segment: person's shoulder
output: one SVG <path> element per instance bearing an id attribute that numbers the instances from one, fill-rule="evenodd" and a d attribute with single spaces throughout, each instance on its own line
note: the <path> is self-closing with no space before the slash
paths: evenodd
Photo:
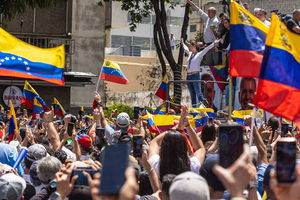
<path id="1" fill-rule="evenodd" d="M 287 26 L 296 26 L 298 24 L 292 19 L 291 19 L 287 21 Z"/>

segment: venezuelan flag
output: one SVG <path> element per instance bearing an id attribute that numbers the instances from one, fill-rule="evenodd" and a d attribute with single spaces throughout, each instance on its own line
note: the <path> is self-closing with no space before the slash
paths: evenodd
<path id="1" fill-rule="evenodd" d="M 8 139 L 9 143 L 12 139 L 13 141 L 15 131 L 18 131 L 18 127 L 16 115 L 15 110 L 13 104 L 11 100 L 9 100 L 10 110 L 8 118 L 9 116 L 9 122 Z"/>
<path id="2" fill-rule="evenodd" d="M 168 78 L 167 73 L 164 77 L 162 82 L 157 90 L 155 94 L 157 96 L 163 100 L 166 100 L 167 98 L 167 86 Z"/>
<path id="3" fill-rule="evenodd" d="M 295 122 L 299 129 L 300 126 L 300 53 L 300 36 L 291 32 L 287 28 L 279 19 L 274 13 L 273 13 L 270 30 L 266 39 L 266 48 L 260 74 L 260 78 L 258 84 L 257 92 L 254 99 L 254 103 L 259 107 L 264 109 L 267 111 L 291 121 Z"/>
<path id="4" fill-rule="evenodd" d="M 174 119 L 175 121 L 175 115 L 153 115 L 153 120 L 156 126 L 157 126 L 161 133 L 162 132 L 169 130 L 175 126 Z"/>
<path id="5" fill-rule="evenodd" d="M 29 109 L 33 109 L 33 102 L 35 97 L 40 95 L 35 91 L 35 90 L 29 83 L 28 81 L 25 81 L 23 92 L 23 96 L 21 101 L 21 105 L 27 107 Z"/>
<path id="6" fill-rule="evenodd" d="M 64 74 L 65 56 L 65 51 L 63 45 L 55 48 L 44 49 L 33 46 L 22 41 L 13 36 L 7 32 L 0 28 L 0 75 L 3 76 L 15 77 L 29 79 L 38 79 L 52 83 L 60 85 L 64 85 L 63 74 Z"/>
<path id="7" fill-rule="evenodd" d="M 64 116 L 66 113 L 63 107 L 58 100 L 54 97 L 53 102 L 53 107 L 55 115 L 62 116 Z"/>
<path id="8" fill-rule="evenodd" d="M 230 22 L 231 23 L 230 28 L 231 43 L 230 56 L 230 76 L 237 77 L 259 77 L 259 74 L 265 48 L 265 43 L 266 35 L 270 29 L 258 19 L 236 2 L 231 1 L 230 7 L 231 11 Z"/>
<path id="9" fill-rule="evenodd" d="M 225 57 L 224 62 L 222 65 L 210 66 L 210 69 L 216 81 L 225 81 L 223 82 L 227 81 L 228 75 L 228 69 L 227 60 L 226 62 L 227 57 Z M 222 83 L 217 83 L 218 86 L 221 91 L 224 91 L 226 86 L 226 84 Z"/>
<path id="10" fill-rule="evenodd" d="M 44 109 L 42 105 L 37 98 L 36 96 L 34 99 L 34 103 L 32 113 L 35 114 L 43 114 L 44 113 Z"/>
<path id="11" fill-rule="evenodd" d="M 103 80 L 126 85 L 129 84 L 129 80 L 126 77 L 121 70 L 120 66 L 116 63 L 105 59 L 104 61 L 100 75 L 100 79 Z"/>
<path id="12" fill-rule="evenodd" d="M 147 113 L 146 117 L 147 117 L 148 128 L 150 132 L 150 133 L 155 134 L 160 134 L 160 131 L 156 125 L 153 119 L 153 115 L 148 112 Z"/>
<path id="13" fill-rule="evenodd" d="M 191 116 L 195 117 L 199 115 L 203 115 L 207 114 L 209 118 L 210 117 L 214 118 L 215 116 L 214 110 L 211 108 L 207 108 L 201 107 L 199 108 L 189 108 L 189 115 L 193 115 Z"/>
<path id="14" fill-rule="evenodd" d="M 204 126 L 207 124 L 209 116 L 208 118 L 208 115 L 205 113 L 201 113 L 203 114 L 198 114 L 197 116 L 190 119 L 189 121 L 191 125 L 195 130 L 197 132 L 201 132 Z"/>
<path id="15" fill-rule="evenodd" d="M 42 108 L 43 108 L 45 112 L 47 112 L 51 110 L 48 106 L 40 96 L 36 96 L 38 97 L 35 97 L 42 106 Z"/>

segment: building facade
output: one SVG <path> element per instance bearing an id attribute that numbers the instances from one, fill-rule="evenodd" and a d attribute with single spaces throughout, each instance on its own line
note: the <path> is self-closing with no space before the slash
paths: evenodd
<path id="1" fill-rule="evenodd" d="M 28 80 L 50 106 L 54 97 L 58 98 L 67 110 L 82 106 L 91 106 L 93 94 L 104 56 L 104 45 L 105 35 L 104 31 L 105 21 L 105 8 L 97 6 L 97 0 L 82 1 L 78 0 L 61 0 L 54 6 L 46 9 L 34 8 L 35 9 L 28 8 L 25 13 L 15 16 L 13 20 L 9 21 L 3 21 L 6 26 L 7 31 L 24 41 L 33 45 L 44 48 L 50 48 L 64 44 L 66 53 L 65 76 L 65 86 L 60 86 L 37 80 Z M 0 95 L 4 92 L 5 88 L 9 86 L 18 86 L 22 91 L 24 83 L 23 79 L 4 77 L 0 77 Z M 4 104 L 3 97 L 0 102 Z"/>

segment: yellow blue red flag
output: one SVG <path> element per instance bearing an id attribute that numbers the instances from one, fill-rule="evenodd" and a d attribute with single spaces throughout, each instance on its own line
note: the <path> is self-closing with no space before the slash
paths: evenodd
<path id="1" fill-rule="evenodd" d="M 54 48 L 44 49 L 33 46 L 22 41 L 13 36 L 1 28 L 0 29 L 0 76 L 5 76 L 22 78 L 29 79 L 38 79 L 52 83 L 60 85 L 64 85 L 63 74 L 64 74 L 65 58 L 65 51 L 63 45 Z"/>
<path id="2" fill-rule="evenodd" d="M 104 61 L 100 75 L 100 79 L 103 80 L 112 82 L 120 84 L 125 84 L 125 85 L 129 84 L 129 80 L 126 77 L 121 70 L 120 66 L 116 63 L 112 61 L 105 59 Z"/>
<path id="3" fill-rule="evenodd" d="M 157 96 L 163 100 L 166 100 L 167 98 L 167 88 L 168 78 L 167 74 L 166 74 L 163 79 L 160 85 L 155 94 Z"/>
<path id="4" fill-rule="evenodd" d="M 64 116 L 66 113 L 63 107 L 58 100 L 54 97 L 53 104 L 54 111 L 55 115 L 62 116 Z"/>
<path id="5" fill-rule="evenodd" d="M 270 29 L 266 39 L 266 49 L 264 53 L 264 57 L 261 68 L 257 90 L 254 100 L 254 102 L 257 106 L 266 110 L 267 111 L 291 121 L 295 122 L 299 129 L 300 126 L 300 53 L 300 36 L 290 31 L 286 27 L 275 14 L 273 14 Z"/>
<path id="6" fill-rule="evenodd" d="M 230 15 L 230 36 L 231 40 L 230 47 L 230 75 L 234 77 L 258 77 L 259 75 L 261 65 L 265 48 L 265 40 L 269 29 L 264 23 L 254 16 L 235 1 L 231 1 L 230 10 L 231 10 Z"/>
<path id="7" fill-rule="evenodd" d="M 11 100 L 9 100 L 10 111 L 9 114 L 9 122 L 8 139 L 9 143 L 12 139 L 13 141 L 15 131 L 18 131 L 18 127 L 16 115 L 15 110 L 13 104 Z"/>

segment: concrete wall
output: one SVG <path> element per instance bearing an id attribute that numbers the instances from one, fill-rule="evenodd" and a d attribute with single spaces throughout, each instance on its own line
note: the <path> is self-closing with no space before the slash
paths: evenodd
<path id="1" fill-rule="evenodd" d="M 104 30 L 105 14 L 105 8 L 97 6 L 96 4 L 99 0 L 90 0 L 86 1 L 78 0 L 73 0 L 72 11 L 72 39 L 75 39 L 75 52 L 72 59 L 72 66 L 74 71 L 90 72 L 97 75 L 100 73 L 100 67 L 102 66 L 104 55 L 104 42 L 105 34 Z M 93 91 L 95 91 L 95 86 L 86 86 L 83 88 L 71 88 L 71 106 L 77 107 L 82 106 L 91 106 L 92 101 L 93 97 Z M 96 83 L 98 79 L 94 77 L 93 81 Z M 100 92 L 103 92 L 102 88 Z M 101 84 L 100 89 L 103 85 Z"/>
<path id="2" fill-rule="evenodd" d="M 29 34 L 34 34 L 41 35 L 39 34 L 48 35 L 53 35 L 66 36 L 67 32 L 71 32 L 71 25 L 70 21 L 71 17 L 71 6 L 72 0 L 62 0 L 57 2 L 57 4 L 51 7 L 43 9 L 35 8 L 37 9 L 28 8 L 25 13 L 16 16 L 10 21 L 4 21 L 5 24 L 7 24 L 9 32 Z M 19 26 L 22 19 L 23 21 L 23 27 Z"/>

